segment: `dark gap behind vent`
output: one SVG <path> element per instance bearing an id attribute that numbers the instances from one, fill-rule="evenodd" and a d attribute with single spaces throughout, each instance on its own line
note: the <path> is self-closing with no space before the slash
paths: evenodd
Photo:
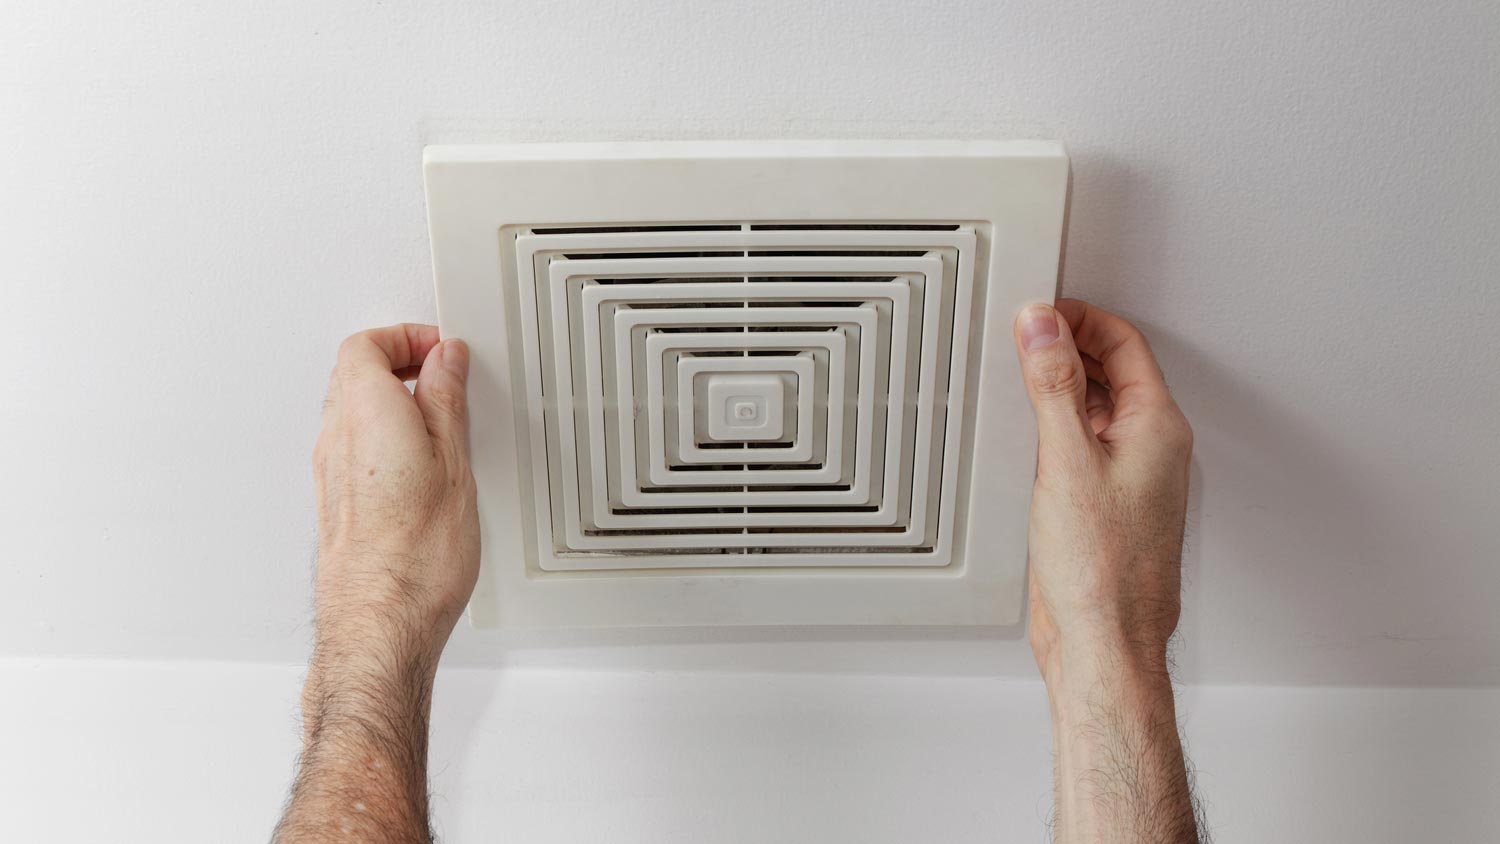
<path id="1" fill-rule="evenodd" d="M 726 278 L 740 278 L 736 276 L 732 277 L 718 276 L 694 277 L 690 276 L 650 277 L 645 276 L 641 277 L 600 277 L 588 279 L 591 283 L 603 285 L 625 284 L 629 285 L 646 284 L 674 284 L 697 283 L 711 283 L 722 282 Z"/>
<path id="2" fill-rule="evenodd" d="M 884 275 L 856 276 L 818 275 L 799 276 L 797 275 L 777 276 L 753 275 L 745 278 L 752 282 L 795 282 L 799 283 L 812 282 L 857 283 L 882 283 L 894 281 L 896 276 Z"/>
<path id="3" fill-rule="evenodd" d="M 540 235 L 596 233 L 666 232 L 687 231 L 737 231 L 741 229 L 740 225 L 724 224 L 693 225 L 611 225 L 589 226 L 537 227 L 530 229 L 531 233 Z"/>
<path id="4" fill-rule="evenodd" d="M 682 353 L 682 357 L 721 358 L 742 358 L 743 354 L 737 350 L 708 350 L 696 352 L 686 352 Z M 743 333 L 736 329 L 729 329 L 739 333 Z"/>
<path id="5" fill-rule="evenodd" d="M 784 231 L 811 230 L 817 231 L 830 230 L 880 230 L 903 231 L 955 231 L 961 227 L 956 224 L 898 224 L 822 223 L 815 224 L 807 223 L 791 223 L 789 224 L 751 224 L 750 229 L 755 230 Z"/>
<path id="6" fill-rule="evenodd" d="M 645 550 L 624 549 L 607 552 L 607 557 L 646 557 L 700 555 L 735 555 L 744 554 L 776 557 L 802 554 L 861 555 L 923 554 L 933 552 L 930 546 L 810 546 L 754 546 L 746 548 L 722 547 L 643 549 Z M 657 536 L 662 535 L 689 535 L 740 534 L 744 530 L 736 528 L 695 530 L 584 530 L 586 536 L 601 537 L 635 535 Z M 597 555 L 590 553 L 564 553 L 559 556 L 583 559 Z M 816 569 L 820 567 L 814 566 L 797 566 L 798 569 Z M 643 566 L 647 571 L 653 567 Z M 769 531 L 754 531 L 761 534 Z"/>
<path id="7" fill-rule="evenodd" d="M 653 333 L 666 334 L 693 333 L 743 333 L 741 328 L 731 325 L 709 325 L 707 326 L 659 326 L 652 329 Z"/>
<path id="8" fill-rule="evenodd" d="M 857 276 L 800 276 L 796 275 L 782 276 L 768 276 L 762 275 L 746 276 L 733 275 L 700 277 L 688 276 L 658 277 L 600 277 L 589 279 L 590 283 L 601 285 L 688 284 L 737 284 L 747 280 L 753 282 L 780 282 L 799 283 L 822 282 L 845 283 L 884 283 L 893 281 L 896 277 L 885 275 Z"/>
<path id="9" fill-rule="evenodd" d="M 668 466 L 668 471 L 677 472 L 697 471 L 734 473 L 746 470 L 799 471 L 822 469 L 823 463 L 734 463 L 732 464 L 696 464 L 691 467 Z M 846 491 L 851 488 L 847 485 L 829 488 L 835 491 Z M 677 487 L 666 488 L 674 491 Z M 700 449 L 705 445 L 700 443 Z"/>
<path id="10" fill-rule="evenodd" d="M 749 223 L 750 230 L 776 231 L 834 231 L 843 230 L 866 231 L 956 231 L 962 227 L 958 224 L 926 223 L 850 223 Z M 740 224 L 705 224 L 621 225 L 576 225 L 531 227 L 530 233 L 540 235 L 556 235 L 589 233 L 676 232 L 689 231 L 737 231 L 742 229 Z"/>
<path id="11" fill-rule="evenodd" d="M 745 253 L 737 251 L 680 251 L 658 252 L 606 252 L 575 254 L 565 254 L 564 257 L 570 260 L 603 260 L 626 259 L 654 259 L 704 257 L 741 257 Z M 919 255 L 925 253 L 912 253 Z"/>
<path id="12" fill-rule="evenodd" d="M 804 505 L 739 505 L 723 507 L 693 504 L 689 499 L 678 504 L 669 505 L 674 512 L 740 512 L 741 508 L 748 507 L 751 512 L 796 512 L 804 510 L 822 512 L 872 512 L 879 508 L 875 505 L 852 505 L 830 504 Z M 665 487 L 645 486 L 640 488 L 664 495 L 735 492 L 742 491 L 738 483 L 720 486 L 702 485 Z M 794 485 L 755 485 L 755 491 L 774 492 L 849 492 L 852 486 L 831 484 L 798 484 Z M 629 513 L 652 512 L 655 510 L 620 507 L 612 507 L 611 512 Z"/>
<path id="13" fill-rule="evenodd" d="M 696 444 L 698 448 L 708 450 L 718 449 L 723 450 L 779 449 L 788 447 L 785 442 L 759 442 L 721 443 L 712 442 Z M 683 470 L 692 471 L 698 469 L 697 464 Z M 675 468 L 668 466 L 669 469 Z"/>
<path id="14" fill-rule="evenodd" d="M 633 302 L 621 305 L 620 309 L 625 310 L 638 311 L 684 309 L 717 308 L 744 310 L 744 302 L 728 300 L 718 300 L 709 302 Z M 661 330 L 665 331 L 668 327 L 662 327 Z"/>
<path id="15" fill-rule="evenodd" d="M 749 307 L 753 308 L 762 307 L 766 308 L 787 307 L 850 308 L 860 307 L 867 304 L 863 301 L 846 300 L 826 301 L 814 299 L 803 299 L 792 301 L 766 300 L 754 300 L 749 303 Z M 780 326 L 768 326 L 767 330 L 780 330 Z"/>
<path id="16" fill-rule="evenodd" d="M 744 254 L 755 257 L 871 257 L 920 257 L 928 254 L 928 250 L 863 250 L 841 249 L 820 249 L 804 248 L 795 250 L 751 250 Z"/>

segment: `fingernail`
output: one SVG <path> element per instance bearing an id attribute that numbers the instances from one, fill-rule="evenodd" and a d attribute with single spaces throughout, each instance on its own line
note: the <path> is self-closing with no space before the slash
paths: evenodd
<path id="1" fill-rule="evenodd" d="M 442 355 L 442 364 L 444 368 L 460 377 L 466 377 L 469 365 L 469 352 L 465 343 L 460 340 L 452 340 L 443 342 Z"/>
<path id="2" fill-rule="evenodd" d="M 1022 342 L 1027 351 L 1036 350 L 1058 340 L 1059 332 L 1054 309 L 1046 305 L 1038 304 L 1029 306 L 1023 311 L 1019 319 Z"/>

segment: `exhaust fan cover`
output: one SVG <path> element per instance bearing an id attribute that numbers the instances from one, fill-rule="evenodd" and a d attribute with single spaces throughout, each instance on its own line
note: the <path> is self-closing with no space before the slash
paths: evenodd
<path id="1" fill-rule="evenodd" d="M 1036 435 L 1010 340 L 1013 317 L 1027 303 L 1051 300 L 1055 289 L 1068 163 L 1059 145 L 1040 142 L 706 142 L 428 147 L 424 160 L 441 329 L 471 345 L 470 412 L 484 551 L 470 616 L 477 625 L 544 626 L 774 624 L 1009 624 L 1020 618 Z"/>

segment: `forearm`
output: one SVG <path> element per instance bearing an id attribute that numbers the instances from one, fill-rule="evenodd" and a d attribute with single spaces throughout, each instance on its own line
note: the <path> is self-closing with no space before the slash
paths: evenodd
<path id="1" fill-rule="evenodd" d="M 1162 660 L 1130 658 L 1128 646 L 1082 648 L 1056 656 L 1046 675 L 1052 715 L 1055 770 L 1056 840 L 1065 844 L 1089 842 L 1198 842 L 1197 825 L 1177 724 L 1171 683 Z"/>
<path id="2" fill-rule="evenodd" d="M 468 465 L 466 391 L 469 353 L 460 339 L 441 340 L 437 327 L 405 324 L 357 333 L 340 344 L 339 361 L 331 376 L 312 467 L 318 503 L 319 550 L 315 575 L 316 639 L 302 700 L 304 745 L 293 790 L 272 841 L 283 844 L 359 841 L 368 844 L 416 844 L 430 842 L 427 797 L 427 745 L 432 686 L 440 654 L 473 589 L 478 574 L 480 542 L 475 484 Z M 416 369 L 415 387 L 405 386 Z"/>
<path id="3" fill-rule="evenodd" d="M 426 764 L 428 728 L 434 661 L 426 654 L 381 647 L 374 655 L 320 643 L 314 654 L 303 695 L 304 747 L 299 770 L 286 812 L 273 837 L 275 844 L 312 844 L 316 842 L 356 840 L 381 844 L 425 844 L 431 840 L 428 823 Z"/>

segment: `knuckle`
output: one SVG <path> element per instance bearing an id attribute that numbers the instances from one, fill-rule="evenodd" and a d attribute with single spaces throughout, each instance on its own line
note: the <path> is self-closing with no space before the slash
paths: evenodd
<path id="1" fill-rule="evenodd" d="M 1033 387 L 1039 394 L 1046 396 L 1069 395 L 1076 393 L 1084 384 L 1085 377 L 1081 367 L 1061 354 L 1045 354 L 1033 359 L 1030 369 L 1030 380 Z"/>
<path id="2" fill-rule="evenodd" d="M 348 373 L 350 361 L 355 357 L 357 352 L 371 342 L 369 330 L 363 330 L 347 336 L 340 342 L 337 352 L 335 373 Z"/>
<path id="3" fill-rule="evenodd" d="M 1184 454 L 1190 454 L 1194 444 L 1194 434 L 1191 426 L 1183 413 L 1172 403 L 1159 414 L 1154 427 L 1158 441 L 1165 449 Z"/>
<path id="4" fill-rule="evenodd" d="M 1149 340 L 1143 331 L 1133 323 L 1121 317 L 1119 325 L 1121 342 L 1122 344 L 1137 344 L 1149 348 Z"/>
<path id="5" fill-rule="evenodd" d="M 340 361 L 344 360 L 363 340 L 364 332 L 357 332 L 346 337 L 341 341 L 337 351 L 337 356 Z"/>
<path id="6" fill-rule="evenodd" d="M 1193 431 L 1191 425 L 1185 415 L 1173 402 L 1165 416 L 1165 423 L 1169 436 L 1178 442 L 1190 444 L 1193 438 Z"/>
<path id="7" fill-rule="evenodd" d="M 1191 452 L 1195 441 L 1195 434 L 1190 424 L 1187 419 L 1179 414 L 1176 429 L 1177 441 L 1179 445 L 1184 451 Z"/>
<path id="8" fill-rule="evenodd" d="M 428 397 L 429 404 L 435 411 L 452 421 L 463 421 L 466 417 L 466 397 L 461 390 L 454 388 L 446 388 L 433 390 Z"/>
<path id="9" fill-rule="evenodd" d="M 1194 439 L 1190 429 L 1186 429 L 1185 433 L 1175 440 L 1174 445 L 1174 451 L 1180 458 L 1182 463 L 1186 465 L 1191 463 L 1194 444 Z"/>
<path id="10" fill-rule="evenodd" d="M 1112 351 L 1126 346 L 1139 345 L 1149 347 L 1149 342 L 1144 332 L 1132 322 L 1118 315 L 1110 315 L 1104 326 L 1104 335 L 1107 339 L 1108 350 Z"/>

